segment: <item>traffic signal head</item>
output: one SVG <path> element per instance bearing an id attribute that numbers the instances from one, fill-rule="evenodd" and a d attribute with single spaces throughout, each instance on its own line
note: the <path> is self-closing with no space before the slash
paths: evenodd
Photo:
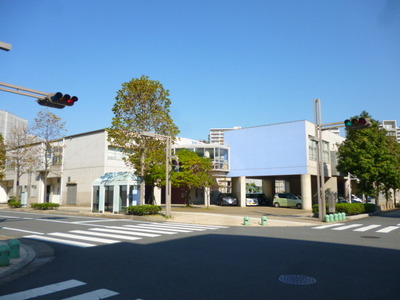
<path id="1" fill-rule="evenodd" d="M 63 94 L 59 92 L 51 94 L 50 93 L 46 99 L 47 99 L 51 102 L 58 105 L 67 106 L 72 106 L 77 100 L 78 102 L 78 97 L 74 96 L 71 97 L 69 94 Z"/>
<path id="2" fill-rule="evenodd" d="M 349 120 L 350 119 L 346 119 L 344 122 L 345 127 L 349 129 L 362 129 L 367 128 L 371 126 L 371 123 L 369 119 L 367 118 L 361 118 L 357 119 L 356 118 Z"/>
<path id="3" fill-rule="evenodd" d="M 41 98 L 43 99 L 38 99 L 37 101 L 39 105 L 46 106 L 54 108 L 62 109 L 66 106 L 59 104 L 55 103 L 49 100 L 49 98 Z"/>

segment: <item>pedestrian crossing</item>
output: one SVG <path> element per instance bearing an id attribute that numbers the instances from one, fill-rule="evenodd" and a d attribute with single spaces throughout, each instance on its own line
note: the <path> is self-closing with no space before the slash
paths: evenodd
<path id="1" fill-rule="evenodd" d="M 313 227 L 311 229 L 322 230 L 326 229 L 336 231 L 341 231 L 350 230 L 356 232 L 362 232 L 373 231 L 377 233 L 389 233 L 396 230 L 400 229 L 400 224 L 387 226 L 376 224 L 367 225 L 361 224 L 355 224 L 335 223 L 331 223 L 333 224 L 329 224 Z"/>
<path id="2" fill-rule="evenodd" d="M 43 234 L 32 234 L 24 236 L 24 238 L 39 240 L 48 242 L 59 243 L 83 248 L 90 247 L 95 247 L 101 245 L 106 245 L 118 243 L 125 241 L 135 241 L 147 238 L 156 238 L 165 235 L 173 235 L 185 233 L 197 232 L 227 228 L 223 226 L 202 225 L 179 223 L 162 223 L 151 222 L 132 225 L 91 227 L 84 230 L 71 230 L 67 232 L 54 232 Z"/>
<path id="3" fill-rule="evenodd" d="M 82 286 L 87 283 L 73 279 L 65 281 L 36 288 L 2 296 L 0 296 L 0 300 L 22 300 L 35 298 L 37 297 L 50 295 L 54 294 L 54 297 L 57 297 L 57 299 L 63 299 L 57 296 L 57 293 L 61 292 Z M 104 299 L 120 294 L 116 292 L 106 289 L 98 289 L 93 291 L 92 291 L 81 294 L 75 295 L 71 297 L 65 298 L 62 300 L 81 300 L 100 299 Z"/>

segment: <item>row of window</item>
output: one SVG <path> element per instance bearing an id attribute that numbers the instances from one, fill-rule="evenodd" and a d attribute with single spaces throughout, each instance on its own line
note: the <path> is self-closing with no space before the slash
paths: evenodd
<path id="1" fill-rule="evenodd" d="M 318 150 L 317 147 L 317 142 L 310 138 L 309 139 L 309 160 L 316 161 L 317 161 Z M 322 146 L 322 158 L 323 162 L 329 164 L 330 162 L 330 156 L 329 143 L 325 141 L 323 141 Z"/>

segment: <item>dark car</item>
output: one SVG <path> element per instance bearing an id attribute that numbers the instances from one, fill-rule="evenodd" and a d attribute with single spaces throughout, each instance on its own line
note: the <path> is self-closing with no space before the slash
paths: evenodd
<path id="1" fill-rule="evenodd" d="M 272 201 L 267 198 L 264 193 L 249 193 L 247 194 L 246 195 L 246 205 L 254 205 L 267 206 L 272 206 Z"/>
<path id="2" fill-rule="evenodd" d="M 220 193 L 217 200 L 217 205 L 229 205 L 233 206 L 238 205 L 238 202 L 236 197 L 231 193 Z"/>

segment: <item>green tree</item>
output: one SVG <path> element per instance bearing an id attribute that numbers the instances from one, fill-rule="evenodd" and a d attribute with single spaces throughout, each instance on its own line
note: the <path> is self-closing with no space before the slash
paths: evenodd
<path id="1" fill-rule="evenodd" d="M 166 136 L 171 136 L 172 142 L 180 131 L 174 123 L 170 115 L 171 100 L 169 98 L 169 91 L 165 89 L 159 81 L 150 80 L 148 76 L 143 76 L 140 78 L 135 78 L 128 82 L 122 84 L 122 88 L 117 92 L 116 101 L 112 110 L 114 114 L 111 127 L 107 129 L 108 134 L 108 138 L 111 144 L 121 149 L 126 156 L 124 160 L 126 165 L 134 169 L 136 174 L 141 177 L 140 198 L 140 204 L 144 204 L 145 194 L 145 181 L 152 185 L 156 184 L 155 179 L 150 173 L 161 166 L 166 163 L 165 159 L 166 139 L 161 137 L 160 138 L 144 135 L 144 133 L 151 133 Z"/>
<path id="2" fill-rule="evenodd" d="M 40 139 L 41 145 L 39 150 L 40 152 L 40 158 L 39 162 L 41 166 L 43 179 L 44 189 L 43 198 L 43 202 L 47 202 L 47 179 L 49 174 L 51 170 L 53 149 L 52 144 L 56 139 L 60 139 L 64 134 L 66 130 L 65 128 L 65 124 L 60 117 L 53 113 L 48 109 L 44 109 L 39 111 L 37 116 L 34 120 L 34 125 L 32 128 L 34 134 Z"/>
<path id="3" fill-rule="evenodd" d="M 173 171 L 171 176 L 172 186 L 177 187 L 183 189 L 186 195 L 186 205 L 190 205 L 190 195 L 192 190 L 196 188 L 201 188 L 210 187 L 214 184 L 214 180 L 211 174 L 212 166 L 211 158 L 201 157 L 196 153 L 186 149 L 184 149 L 177 152 L 176 155 L 178 156 L 179 162 L 181 165 L 181 171 L 177 172 Z"/>
<path id="4" fill-rule="evenodd" d="M 379 191 L 384 191 L 389 180 L 388 174 L 394 166 L 393 156 L 389 146 L 389 138 L 385 130 L 381 128 L 379 122 L 373 119 L 367 112 L 363 111 L 359 116 L 355 116 L 355 118 L 363 117 L 371 120 L 372 126 L 369 128 L 358 130 L 347 129 L 347 139 L 340 145 L 338 153 L 338 164 L 337 169 L 344 173 L 350 173 L 354 175 L 360 180 L 359 187 L 362 193 L 369 195 L 374 195 L 378 202 Z"/>

